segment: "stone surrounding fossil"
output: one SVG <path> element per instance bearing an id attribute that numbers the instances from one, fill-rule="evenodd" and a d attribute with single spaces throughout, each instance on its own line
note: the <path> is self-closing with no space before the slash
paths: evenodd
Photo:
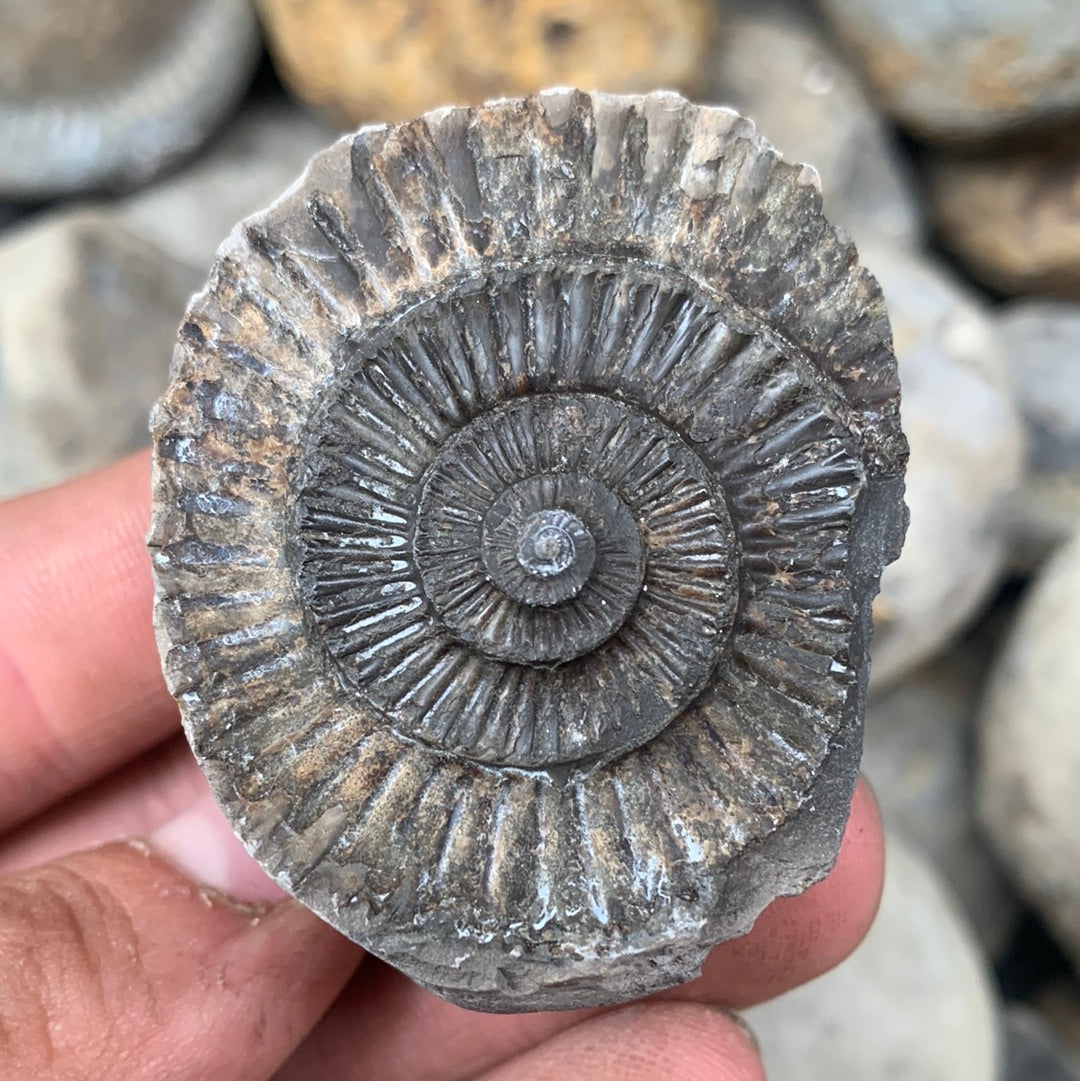
<path id="1" fill-rule="evenodd" d="M 1022 474 L 1022 430 L 1005 356 L 990 312 L 980 297 L 931 259 L 890 246 L 864 244 L 861 250 L 882 286 L 888 307 L 903 386 L 903 425 L 912 449 L 905 486 L 912 519 L 901 558 L 885 570 L 874 611 L 873 682 L 878 690 L 936 656 L 973 621 L 1002 576 L 1008 551 L 1010 500 Z"/>
<path id="2" fill-rule="evenodd" d="M 33 218 L 3 237 L 0 252 L 0 497 L 54 484 L 149 443 L 146 414 L 166 386 L 176 324 L 202 276 L 95 210 L 81 208 Z"/>
<path id="3" fill-rule="evenodd" d="M 477 103 L 493 96 L 529 93 L 551 85 L 581 85 L 615 92 L 644 91 L 662 85 L 693 95 L 701 91 L 708 54 L 717 31 L 717 0 L 520 0 L 453 0 L 410 0 L 409 4 L 361 0 L 257 0 L 273 57 L 284 81 L 302 98 L 351 125 L 364 121 L 402 120 L 449 102 Z"/>
<path id="4" fill-rule="evenodd" d="M 1076 828 L 1076 791 L 1080 773 L 1080 725 L 1076 724 L 1080 678 L 1080 536 L 1078 531 L 1044 566 L 1030 588 L 995 667 L 980 720 L 979 804 L 982 820 L 1022 893 L 1035 905 L 1080 970 L 1080 882 L 1075 871 L 1080 864 L 1080 836 Z"/>
<path id="5" fill-rule="evenodd" d="M 167 676 L 194 748 L 242 839 L 281 884 L 355 940 L 454 1002 L 488 1011 L 563 1008 L 628 999 L 692 977 L 713 942 L 747 931 L 765 903 L 816 882 L 834 863 L 857 770 L 872 595 L 902 539 L 904 459 L 896 370 L 882 296 L 848 241 L 822 218 L 816 173 L 785 161 L 734 111 L 695 107 L 671 92 L 628 98 L 564 90 L 365 129 L 320 154 L 280 202 L 236 228 L 181 328 L 172 386 L 155 410 L 154 512 L 150 540 L 157 581 L 156 623 Z"/>
<path id="6" fill-rule="evenodd" d="M 746 1012 L 746 1018 L 759 1039 L 768 1081 L 1001 1081 L 997 999 L 985 960 L 959 908 L 930 863 L 893 834 L 887 834 L 885 884 L 878 916 L 863 942 L 850 957 L 818 979 Z"/>
<path id="7" fill-rule="evenodd" d="M 944 140 L 988 139 L 1019 127 L 1050 123 L 1080 114 L 1080 8 L 1074 0 L 911 0 L 817 0 L 839 36 L 861 62 L 883 105 L 899 120 L 923 137 Z"/>
<path id="8" fill-rule="evenodd" d="M 849 231 L 859 244 L 866 235 L 913 246 L 922 241 L 923 225 L 912 176 L 886 123 L 874 107 L 868 92 L 839 51 L 814 22 L 802 0 L 727 0 L 724 6 L 723 31 L 709 60 L 709 101 L 731 106 L 754 120 L 787 158 L 811 163 L 821 174 L 825 213 L 831 221 Z"/>
<path id="9" fill-rule="evenodd" d="M 247 0 L 52 0 L 0 0 L 0 196 L 38 198 L 101 187 L 127 187 L 143 182 L 198 145 L 238 99 L 252 75 L 259 50 L 257 25 Z"/>
<path id="10" fill-rule="evenodd" d="M 1074 131 L 981 153 L 928 155 L 926 160 L 930 211 L 943 244 L 958 256 L 972 275 L 994 289 L 1007 294 L 1039 294 L 1080 299 L 1080 136 Z"/>
<path id="11" fill-rule="evenodd" d="M 1000 957 L 1020 918 L 1020 902 L 976 825 L 973 799 L 972 726 L 991 650 L 965 643 L 932 664 L 918 670 L 882 694 L 871 694 L 866 713 L 862 770 L 870 782 L 887 826 L 917 847 L 932 862 L 955 893 L 989 957 Z"/>
<path id="12" fill-rule="evenodd" d="M 1028 436 L 1029 451 L 1024 482 L 1015 495 L 1010 523 L 1013 533 L 1013 563 L 1031 569 L 1080 527 L 1080 394 L 1076 391 L 1080 380 L 1080 302 L 1044 299 L 1018 299 L 998 309 L 998 325 L 1006 348 L 1014 389 Z"/>

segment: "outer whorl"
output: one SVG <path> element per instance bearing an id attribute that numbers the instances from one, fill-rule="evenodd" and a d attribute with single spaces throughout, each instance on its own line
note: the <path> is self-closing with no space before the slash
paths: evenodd
<path id="1" fill-rule="evenodd" d="M 785 163 L 745 118 L 663 93 L 627 98 L 560 90 L 363 130 L 321 153 L 279 203 L 235 229 L 181 329 L 172 385 L 155 412 L 155 514 L 150 541 L 157 578 L 157 625 L 167 676 L 193 747 L 244 842 L 279 882 L 343 932 L 455 1003 L 490 1010 L 547 1009 L 616 1002 L 691 978 L 711 944 L 746 931 L 766 903 L 817 881 L 835 860 L 857 771 L 872 595 L 902 539 L 904 441 L 899 427 L 897 375 L 881 293 L 846 239 L 823 219 L 814 171 Z"/>

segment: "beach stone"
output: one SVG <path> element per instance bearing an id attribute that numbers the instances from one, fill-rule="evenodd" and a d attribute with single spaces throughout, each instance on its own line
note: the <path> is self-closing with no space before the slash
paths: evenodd
<path id="1" fill-rule="evenodd" d="M 149 443 L 148 422 L 149 408 L 166 384 L 176 327 L 200 275 L 93 210 L 54 213 L 5 234 L 0 245 L 0 469 L 0 497 L 53 484 Z"/>
<path id="2" fill-rule="evenodd" d="M 528 93 L 550 86 L 578 86 L 614 92 L 648 91 L 659 87 L 679 89 L 691 95 L 699 93 L 716 26 L 716 4 L 711 0 L 565 0 L 459 0 L 415 0 L 408 4 L 389 4 L 368 0 L 258 0 L 272 55 L 283 79 L 303 100 L 325 108 L 346 122 L 403 120 L 436 106 L 475 104 L 494 97 Z"/>
<path id="3" fill-rule="evenodd" d="M 1047 123 L 1080 112 L 1080 6 L 1073 0 L 944 0 L 818 0 L 838 35 L 860 62 L 885 108 L 903 124 L 922 136 L 940 140 L 989 138 L 1026 125 Z"/>
<path id="4" fill-rule="evenodd" d="M 1080 322 L 1080 303 L 1057 300 L 1015 300 L 999 310 L 998 323 L 1008 356 L 1014 388 L 1028 436 L 1029 456 L 1024 482 L 1016 492 L 1012 517 L 1015 564 L 1030 569 L 1080 526 Z"/>
<path id="5" fill-rule="evenodd" d="M 1076 1062 L 1080 1063 L 1080 979 L 1063 975 L 1051 980 L 1037 988 L 1031 997 L 1031 1004 L 1059 1042 L 1066 1047 Z"/>
<path id="6" fill-rule="evenodd" d="M 956 154 L 932 156 L 926 162 L 931 213 L 943 244 L 957 255 L 976 279 L 1005 294 L 1032 294 L 1080 298 L 1080 139 L 1073 135 L 1022 143 L 1006 151 L 978 155 Z"/>
<path id="7" fill-rule="evenodd" d="M 139 192 L 114 202 L 110 209 L 120 224 L 162 248 L 175 258 L 206 272 L 215 252 L 237 222 L 269 204 L 300 175 L 312 155 L 335 140 L 335 130 L 292 101 L 283 97 L 248 105 L 202 155 L 183 169 Z"/>
<path id="8" fill-rule="evenodd" d="M 896 247 L 862 244 L 861 255 L 882 284 L 892 323 L 902 383 L 902 418 L 912 451 L 905 485 L 911 523 L 900 559 L 885 570 L 876 604 L 871 687 L 882 688 L 943 650 L 973 619 L 998 581 L 1007 557 L 1008 498 L 1019 482 L 1022 457 L 1022 431 L 1000 338 L 984 304 L 936 263 Z"/>
<path id="9" fill-rule="evenodd" d="M 0 195 L 34 199 L 92 189 L 116 189 L 141 184 L 199 146 L 238 101 L 253 75 L 260 49 L 257 23 L 248 0 L 37 0 L 0 0 Z"/>
<path id="10" fill-rule="evenodd" d="M 865 720 L 863 771 L 871 782 L 887 826 L 893 827 L 933 862 L 955 893 L 989 955 L 996 956 L 1004 948 L 1019 916 L 1019 902 L 977 828 L 974 811 L 972 750 L 973 723 L 986 665 L 984 653 L 965 644 L 907 677 L 903 682 L 870 699 Z"/>
<path id="11" fill-rule="evenodd" d="M 892 834 L 888 838 L 885 887 L 879 914 L 867 937 L 852 956 L 831 972 L 770 1002 L 746 1011 L 745 1016 L 759 1040 L 769 1081 L 835 1081 L 852 1077 L 864 1081 L 996 1081 L 999 1050 L 997 1004 L 979 948 L 952 896 L 926 860 Z"/>
<path id="12" fill-rule="evenodd" d="M 713 81 L 709 94 L 715 102 L 732 105 L 751 118 L 788 159 L 812 164 L 820 173 L 826 214 L 858 239 L 868 234 L 907 244 L 918 243 L 922 233 L 921 217 L 907 165 L 861 82 L 802 5 L 786 0 L 742 0 L 724 5 L 724 29 L 709 65 Z"/>
<path id="13" fill-rule="evenodd" d="M 1005 1064 L 1002 1081 L 1080 1081 L 1080 1062 L 1060 1041 L 1036 1012 L 1023 1006 L 1013 1005 L 1006 1010 L 1004 1020 Z"/>
<path id="14" fill-rule="evenodd" d="M 1029 589 L 994 670 L 980 720 L 979 810 L 984 823 L 1021 892 L 1034 904 L 1067 953 L 1080 968 L 1080 833 L 1077 829 L 1076 795 L 1080 787 L 1080 724 L 1076 723 L 1080 693 L 1080 532 L 1056 552 Z"/>

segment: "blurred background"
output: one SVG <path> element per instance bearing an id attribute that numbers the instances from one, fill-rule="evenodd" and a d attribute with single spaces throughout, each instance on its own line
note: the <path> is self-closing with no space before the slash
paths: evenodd
<path id="1" fill-rule="evenodd" d="M 364 0 L 0 0 L 0 497 L 55 483 L 147 444 L 147 410 L 166 382 L 174 335 L 189 296 L 204 281 L 215 250 L 237 220 L 271 202 L 338 132 L 365 122 L 408 118 L 428 108 L 564 84 L 622 92 L 675 87 L 696 101 L 735 105 L 786 155 L 820 170 L 828 215 L 852 234 L 888 300 L 903 384 L 911 528 L 902 558 L 887 570 L 878 602 L 864 764 L 886 815 L 891 855 L 881 916 L 863 947 L 834 973 L 750 1013 L 773 1081 L 1080 1081 L 1080 0 Z"/>

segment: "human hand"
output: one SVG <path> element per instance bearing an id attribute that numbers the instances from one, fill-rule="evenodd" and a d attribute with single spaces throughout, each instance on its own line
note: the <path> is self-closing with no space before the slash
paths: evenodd
<path id="1" fill-rule="evenodd" d="M 747 1007 L 807 980 L 841 961 L 865 934 L 876 910 L 884 864 L 881 827 L 871 795 L 860 784 L 836 868 L 825 880 L 799 897 L 777 900 L 762 914 L 751 934 L 713 949 L 701 978 L 636 1004 L 611 1009 L 500 1016 L 471 1013 L 437 999 L 353 945 L 278 890 L 232 836 L 179 732 L 177 711 L 162 682 L 151 626 L 152 591 L 145 542 L 149 506 L 149 462 L 145 453 L 65 486 L 0 505 L 0 1007 L 0 1078 L 204 1081 L 307 1081 L 325 1077 L 387 1081 L 680 1078 L 684 1081 L 759 1081 L 764 1077 L 751 1039 L 724 1007 Z"/>

